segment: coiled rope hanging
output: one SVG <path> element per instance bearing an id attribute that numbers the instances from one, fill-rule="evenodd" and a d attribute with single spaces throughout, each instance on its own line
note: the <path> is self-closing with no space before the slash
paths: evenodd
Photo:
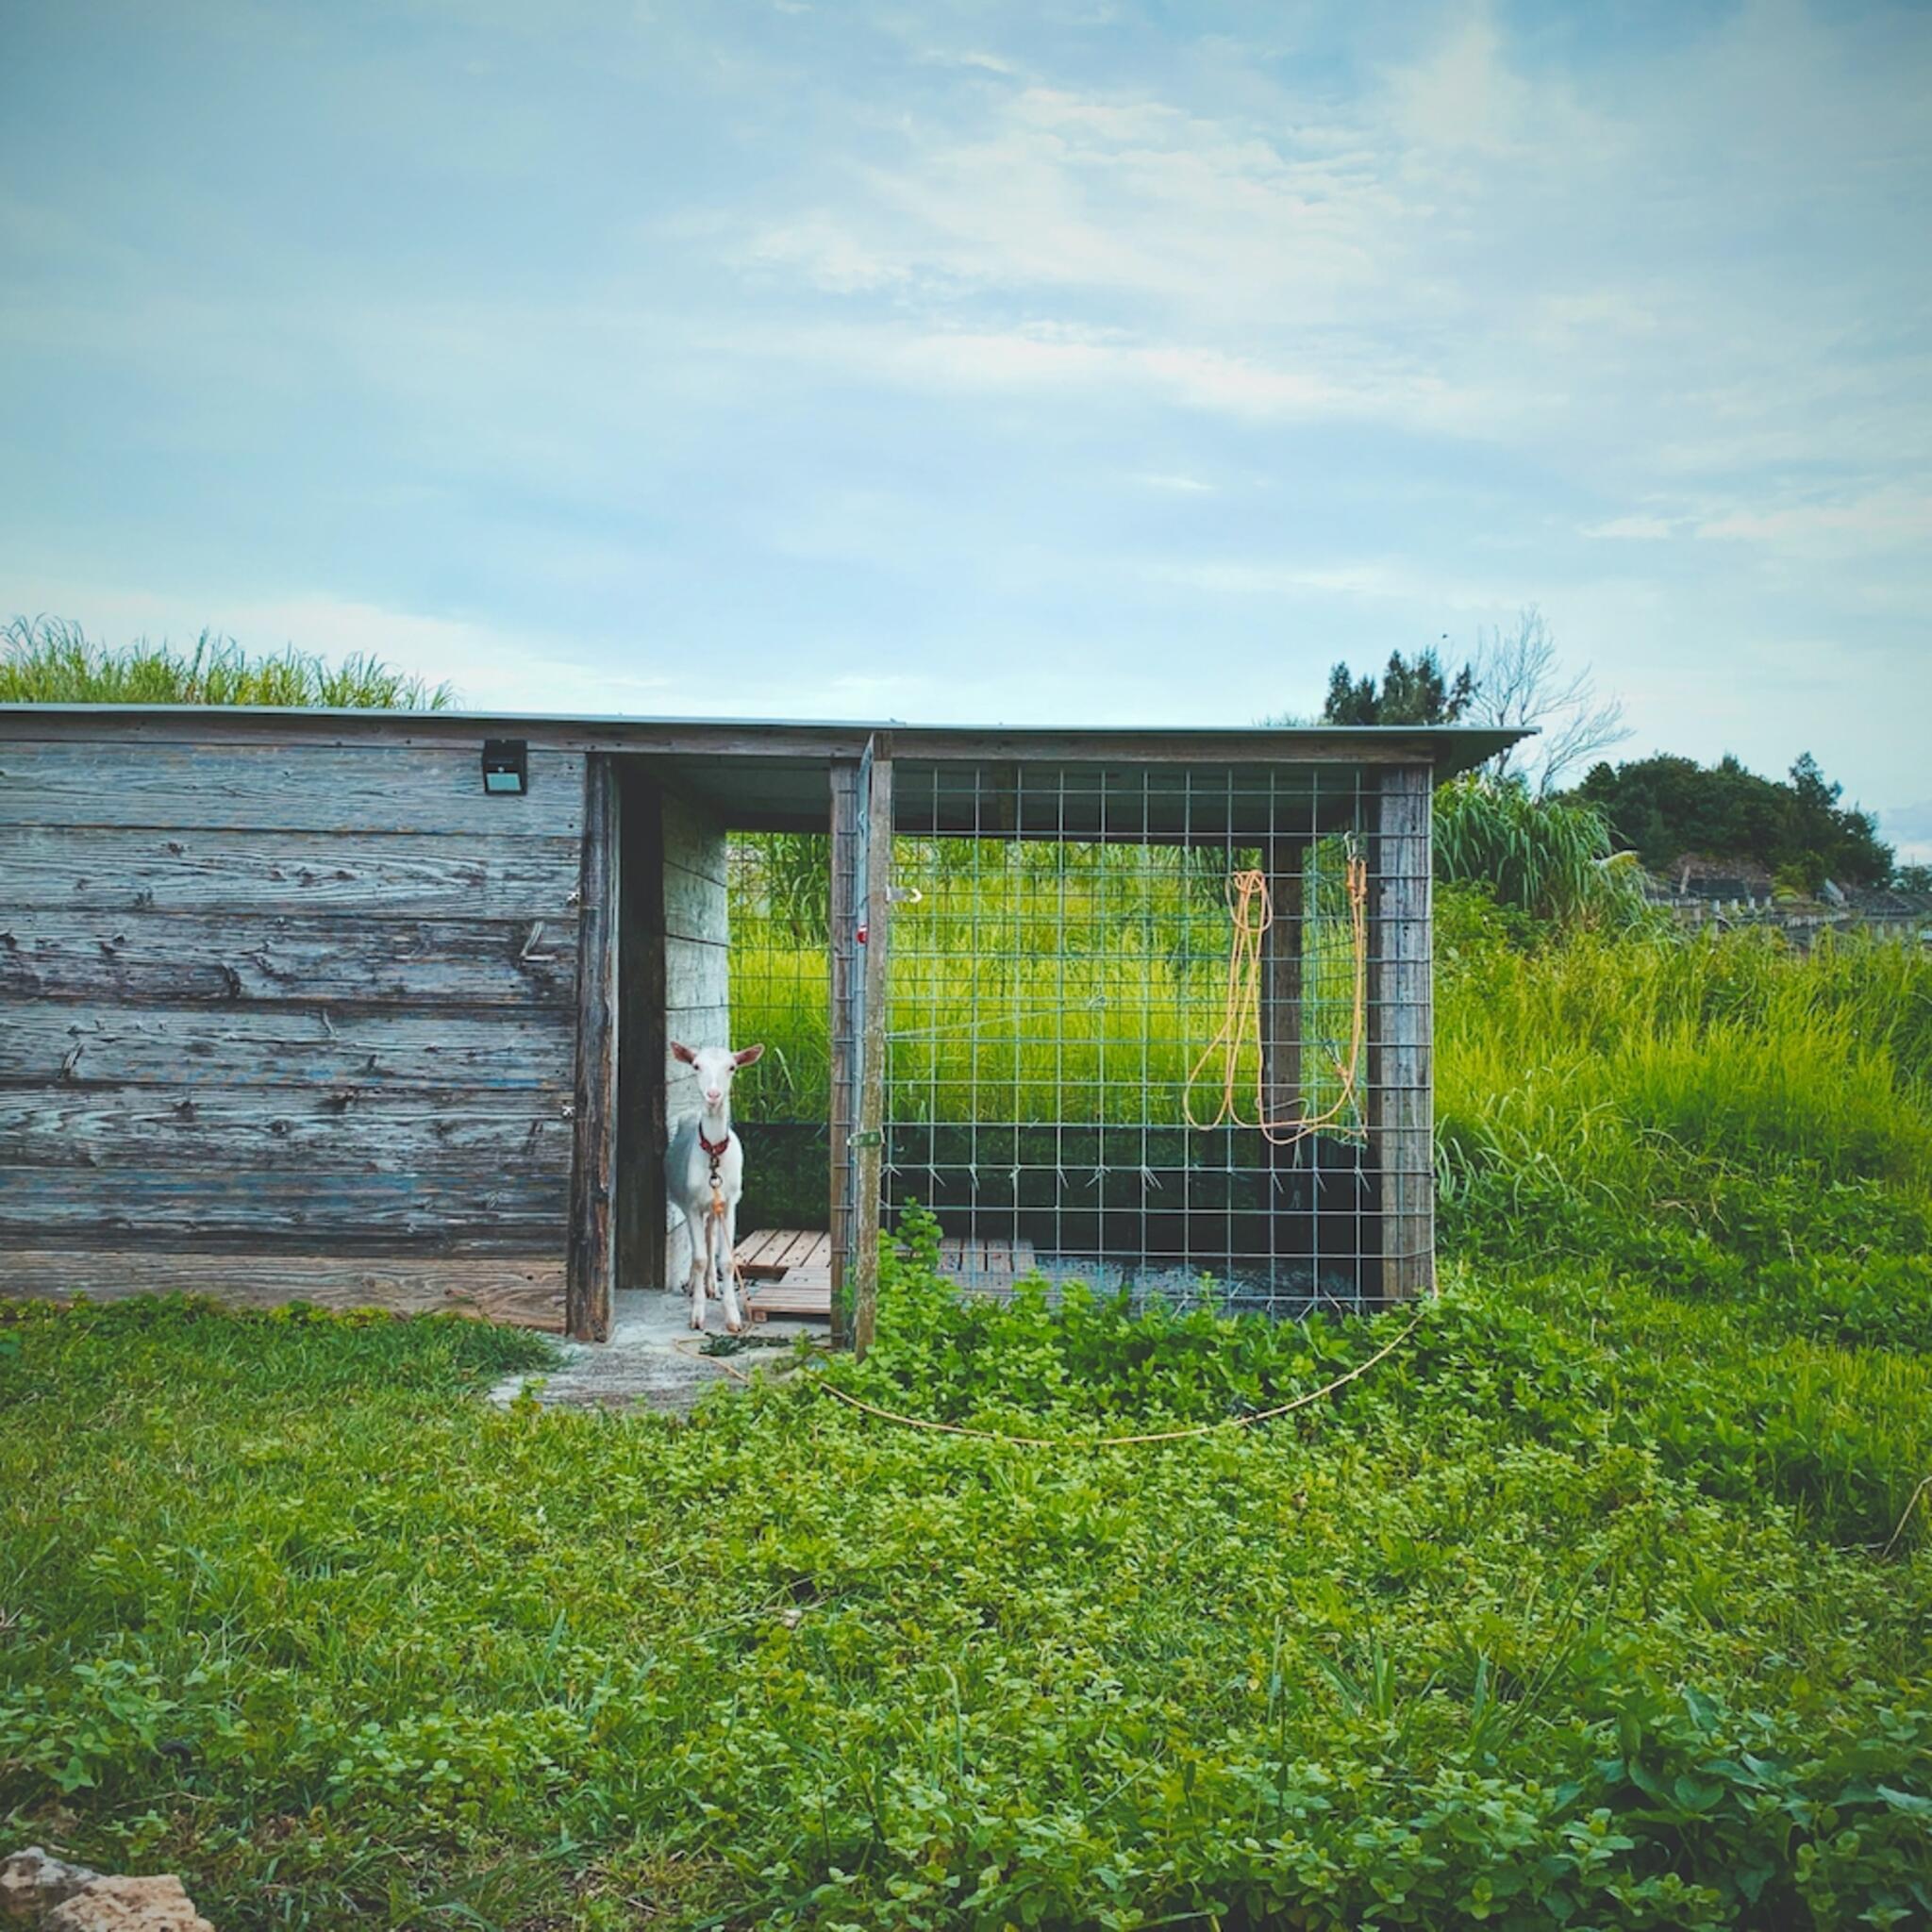
<path id="1" fill-rule="evenodd" d="M 1257 869 L 1238 869 L 1230 876 L 1227 897 L 1233 930 L 1228 961 L 1224 1016 L 1220 1029 L 1191 1070 L 1182 1097 L 1188 1124 L 1202 1132 L 1224 1124 L 1257 1127 L 1272 1146 L 1291 1145 L 1341 1120 L 1357 1102 L 1359 1059 L 1366 1032 L 1368 864 L 1351 849 L 1345 858 L 1344 880 L 1350 918 L 1353 978 L 1349 1039 L 1346 1054 L 1334 1061 L 1340 1087 L 1334 1103 L 1313 1116 L 1298 1110 L 1292 1118 L 1271 1118 L 1267 1103 L 1260 1024 L 1263 940 L 1275 919 L 1265 873 Z M 1212 1119 L 1196 1119 L 1192 1095 L 1198 1079 L 1218 1052 L 1222 1058 L 1222 1095 Z M 1243 1120 L 1239 1091 L 1241 1053 L 1252 1047 L 1255 1064 L 1254 1118 Z"/>

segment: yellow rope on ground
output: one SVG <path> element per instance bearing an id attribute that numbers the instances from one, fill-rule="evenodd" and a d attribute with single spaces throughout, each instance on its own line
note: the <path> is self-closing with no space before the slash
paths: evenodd
<path id="1" fill-rule="evenodd" d="M 1049 1438 L 1011 1434 L 907 1415 L 865 1402 L 819 1376 L 812 1378 L 812 1387 L 846 1405 L 874 1418 L 915 1429 L 1026 1447 L 1092 1449 L 1156 1444 L 1208 1436 L 1224 1430 L 1238 1430 L 1268 1423 L 1332 1395 L 1392 1354 L 1419 1326 L 1428 1309 L 1424 1306 L 1396 1336 L 1351 1370 L 1318 1388 L 1279 1406 L 1250 1416 L 1224 1418 L 1211 1424 L 1143 1434 L 1101 1438 Z"/>
<path id="2" fill-rule="evenodd" d="M 1257 1127 L 1272 1146 L 1291 1145 L 1341 1120 L 1357 1102 L 1367 999 L 1367 917 L 1368 877 L 1366 861 L 1351 853 L 1344 863 L 1353 956 L 1353 991 L 1349 1044 L 1346 1057 L 1335 1062 L 1341 1087 L 1334 1104 L 1313 1117 L 1300 1112 L 1289 1120 L 1269 1117 L 1260 1028 L 1262 941 L 1274 923 L 1274 909 L 1265 874 L 1257 869 L 1241 869 L 1231 874 L 1228 900 L 1233 931 L 1222 1026 L 1190 1072 L 1183 1092 L 1184 1114 L 1190 1125 L 1202 1132 L 1223 1124 Z M 1204 1069 L 1218 1051 L 1223 1056 L 1223 1089 L 1220 1106 L 1210 1121 L 1195 1119 L 1191 1092 Z M 1243 1121 L 1237 1093 L 1241 1056 L 1251 1046 L 1255 1058 L 1255 1119 Z"/>

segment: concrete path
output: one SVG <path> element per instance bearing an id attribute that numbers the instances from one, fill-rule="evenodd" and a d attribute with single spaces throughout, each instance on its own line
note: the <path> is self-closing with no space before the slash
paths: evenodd
<path id="1" fill-rule="evenodd" d="M 506 1407 L 527 1382 L 542 1381 L 536 1399 L 545 1407 L 645 1407 L 676 1412 L 687 1411 L 706 1389 L 730 1378 L 721 1361 L 741 1374 L 786 1359 L 785 1347 L 754 1346 L 723 1357 L 707 1357 L 698 1352 L 705 1340 L 724 1334 L 722 1310 L 715 1300 L 708 1305 L 705 1336 L 689 1327 L 689 1301 L 680 1291 L 633 1291 L 615 1294 L 611 1338 L 605 1344 L 560 1342 L 561 1362 L 546 1373 L 520 1372 L 504 1378 L 490 1392 L 490 1400 Z M 825 1324 L 775 1319 L 747 1324 L 743 1335 L 755 1343 L 789 1342 L 800 1333 L 825 1336 Z"/>

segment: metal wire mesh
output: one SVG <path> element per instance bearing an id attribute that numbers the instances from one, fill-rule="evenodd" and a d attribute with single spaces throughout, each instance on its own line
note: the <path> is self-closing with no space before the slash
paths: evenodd
<path id="1" fill-rule="evenodd" d="M 967 1289 L 1001 1293 L 1030 1274 L 1131 1295 L 1296 1313 L 1324 1303 L 1352 1306 L 1425 1280 L 1430 1258 L 1426 781 L 1420 781 L 1421 821 L 1388 817 L 1383 775 L 1357 765 L 1104 768 L 903 763 L 896 768 L 887 1010 L 885 1208 L 891 1222 L 916 1201 L 940 1220 L 942 1265 Z M 850 872 L 856 848 L 818 837 L 749 835 L 732 841 L 733 1040 L 766 1039 L 770 1050 L 748 1105 L 758 1124 L 756 1221 L 823 1228 L 828 1198 L 848 1199 L 852 1098 L 835 1075 L 854 1045 L 854 1007 L 827 997 L 851 968 L 863 890 Z M 1230 991 L 1232 878 L 1258 874 L 1270 917 L 1250 975 Z M 1351 867 L 1366 874 L 1366 903 L 1351 903 Z"/>
<path id="2" fill-rule="evenodd" d="M 1346 891 L 1347 861 L 1371 850 L 1373 785 L 1357 770 L 1024 771 L 982 765 L 898 770 L 887 1087 L 889 1209 L 919 1202 L 940 1219 L 942 1263 L 968 1287 L 999 1292 L 1028 1274 L 1185 1302 L 1208 1291 L 1224 1304 L 1298 1312 L 1320 1301 L 1357 1303 L 1377 1291 L 1381 1241 L 1369 1136 L 1370 1072 L 1350 1055 L 1374 984 L 1374 961 L 1359 958 Z M 1245 869 L 1267 879 L 1274 918 L 1261 941 L 1258 1027 L 1217 1052 L 1229 1017 L 1230 877 Z M 1271 1121 L 1323 1124 L 1267 1137 L 1256 1122 L 1262 1108 Z"/>
<path id="3" fill-rule="evenodd" d="M 820 835 L 737 834 L 728 843 L 732 1044 L 764 1044 L 764 1058 L 737 1076 L 733 1105 L 757 1152 L 747 1164 L 740 1227 L 823 1228 L 826 1224 L 831 1058 L 828 991 L 829 920 L 827 841 Z"/>

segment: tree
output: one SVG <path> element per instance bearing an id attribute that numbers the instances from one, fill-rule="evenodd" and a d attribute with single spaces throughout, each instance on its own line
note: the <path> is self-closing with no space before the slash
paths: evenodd
<path id="1" fill-rule="evenodd" d="M 1373 675 L 1355 680 L 1346 662 L 1335 663 L 1320 722 L 1329 724 L 1351 725 L 1391 724 L 1436 725 L 1458 723 L 1476 697 L 1472 667 L 1464 665 L 1452 677 L 1446 676 L 1435 648 L 1427 648 L 1407 661 L 1399 651 L 1391 653 L 1379 685 Z"/>
<path id="2" fill-rule="evenodd" d="M 1510 631 L 1499 625 L 1480 638 L 1473 671 L 1474 695 L 1470 721 L 1504 729 L 1537 729 L 1541 739 L 1505 750 L 1495 761 L 1494 772 L 1503 779 L 1523 775 L 1538 798 L 1549 798 L 1574 771 L 1628 736 L 1621 699 L 1599 699 L 1589 669 L 1566 675 L 1559 664 L 1555 641 L 1537 606 L 1521 610 Z"/>
<path id="3" fill-rule="evenodd" d="M 1732 755 L 1707 768 L 1686 758 L 1661 755 L 1615 766 L 1599 761 L 1572 794 L 1605 810 L 1619 845 L 1637 851 L 1646 868 L 1662 873 L 1687 853 L 1752 860 L 1807 891 L 1816 891 L 1827 876 L 1843 885 L 1881 885 L 1891 875 L 1892 849 L 1880 841 L 1871 815 L 1840 806 L 1842 787 L 1827 779 L 1807 753 L 1792 766 L 1788 782 L 1775 781 L 1749 771 Z"/>
<path id="4" fill-rule="evenodd" d="M 1842 884 L 1883 885 L 1890 879 L 1894 851 L 1878 838 L 1875 818 L 1862 811 L 1840 807 L 1842 784 L 1826 780 L 1811 753 L 1804 752 L 1790 768 L 1789 789 L 1791 795 L 1784 830 L 1785 863 L 1802 869 L 1813 891 L 1828 876 Z"/>

